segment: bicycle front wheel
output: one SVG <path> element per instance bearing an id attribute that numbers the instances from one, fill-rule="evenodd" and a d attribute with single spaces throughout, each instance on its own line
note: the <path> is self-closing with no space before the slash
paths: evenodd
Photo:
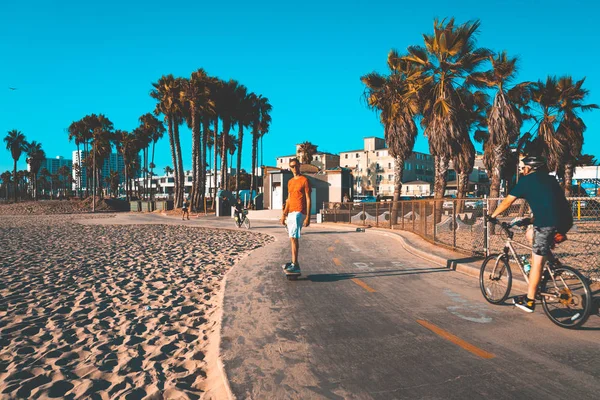
<path id="1" fill-rule="evenodd" d="M 246 229 L 250 229 L 250 220 L 247 218 L 245 218 L 243 222 L 243 224 Z"/>
<path id="2" fill-rule="evenodd" d="M 554 281 L 546 271 L 541 284 L 541 293 L 542 303 L 544 311 L 551 321 L 557 325 L 566 328 L 575 328 L 580 326 L 585 323 L 589 316 L 592 306 L 592 298 L 591 291 L 586 279 L 580 272 L 573 268 L 568 266 L 561 266 L 554 269 Z"/>
<path id="3" fill-rule="evenodd" d="M 512 284 L 512 272 L 509 266 L 506 256 L 495 254 L 487 257 L 483 263 L 480 272 L 480 288 L 485 299 L 492 304 L 499 304 L 504 302 L 507 298 L 509 296 Z"/>

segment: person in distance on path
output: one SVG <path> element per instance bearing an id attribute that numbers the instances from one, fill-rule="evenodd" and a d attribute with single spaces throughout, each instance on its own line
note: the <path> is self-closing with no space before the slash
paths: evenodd
<path id="1" fill-rule="evenodd" d="M 308 227 L 310 223 L 311 195 L 311 187 L 308 179 L 300 173 L 300 163 L 297 158 L 292 158 L 289 163 L 289 167 L 293 174 L 293 178 L 288 183 L 288 198 L 286 202 L 280 222 L 283 225 L 287 225 L 289 237 L 290 237 L 292 258 L 291 262 L 285 264 L 283 267 L 286 272 L 293 273 L 300 273 L 300 266 L 298 261 L 299 253 L 299 240 L 302 227 Z"/>

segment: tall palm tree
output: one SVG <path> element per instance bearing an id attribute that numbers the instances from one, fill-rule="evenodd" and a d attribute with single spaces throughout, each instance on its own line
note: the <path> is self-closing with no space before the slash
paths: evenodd
<path id="1" fill-rule="evenodd" d="M 45 160 L 46 156 L 44 151 L 41 146 L 41 144 L 35 141 L 30 142 L 32 143 L 28 143 L 25 150 L 27 155 L 27 162 L 30 167 L 30 177 L 32 185 L 33 197 L 36 200 L 38 200 L 38 196 L 37 175 L 41 167 L 41 163 Z"/>
<path id="2" fill-rule="evenodd" d="M 180 88 L 180 80 L 175 79 L 172 74 L 160 77 L 157 83 L 152 83 L 153 89 L 149 95 L 158 102 L 154 111 L 155 116 L 162 114 L 167 125 L 172 158 L 175 181 L 174 193 L 175 199 L 175 207 L 181 207 L 182 201 L 183 188 L 181 184 L 183 168 L 180 162 L 180 148 L 178 129 L 181 119 L 179 100 Z"/>
<path id="3" fill-rule="evenodd" d="M 214 192 L 212 195 L 216 200 L 217 186 L 218 150 L 216 149 L 220 147 L 219 143 L 219 120 L 222 116 L 226 101 L 225 94 L 225 82 L 214 76 L 208 83 L 210 92 L 211 100 L 213 101 L 214 105 L 212 116 L 213 118 L 213 148 L 214 152 L 213 157 L 213 185 L 212 185 Z M 213 209 L 215 204 L 213 200 Z"/>
<path id="4" fill-rule="evenodd" d="M 582 104 L 589 91 L 583 88 L 584 78 L 576 82 L 569 76 L 563 76 L 558 81 L 557 85 L 560 93 L 559 98 L 559 110 L 562 117 L 557 129 L 557 136 L 565 145 L 565 150 L 558 169 L 562 171 L 563 184 L 566 196 L 571 196 L 572 180 L 577 159 L 581 154 L 583 143 L 583 134 L 586 129 L 586 125 L 577 113 L 580 111 L 588 111 L 599 107 L 595 104 Z"/>
<path id="5" fill-rule="evenodd" d="M 461 85 L 465 86 L 470 74 L 477 71 L 478 67 L 492 55 L 489 50 L 476 47 L 476 35 L 480 25 L 480 21 L 468 22 L 456 26 L 453 18 L 448 21 L 434 20 L 434 34 L 424 34 L 425 47 L 417 46 L 408 46 L 408 55 L 403 58 L 410 63 L 422 68 L 423 78 L 419 94 L 421 106 L 421 123 L 424 128 L 424 134 L 428 138 L 430 151 L 434 158 L 435 170 L 434 198 L 442 198 L 445 194 L 448 163 L 452 155 L 452 143 L 464 141 L 468 133 L 468 126 L 461 120 L 459 111 L 463 106 L 458 90 Z M 441 201 L 436 206 L 436 220 L 441 218 Z"/>
<path id="6" fill-rule="evenodd" d="M 39 175 L 40 180 L 42 183 L 44 193 L 47 189 L 47 184 L 48 182 L 51 184 L 50 195 L 51 199 L 52 197 L 52 188 L 51 175 L 47 168 L 42 168 L 40 171 L 40 177 Z"/>
<path id="7" fill-rule="evenodd" d="M 530 90 L 532 102 L 536 106 L 538 115 L 536 119 L 538 123 L 537 136 L 532 142 L 529 148 L 529 152 L 534 151 L 540 153 L 547 159 L 548 167 L 551 171 L 556 171 L 559 167 L 566 149 L 567 144 L 560 140 L 556 134 L 556 130 L 560 116 L 560 93 L 557 78 L 553 76 L 548 76 L 545 82 L 540 80 L 532 85 Z"/>
<path id="8" fill-rule="evenodd" d="M 9 200 L 9 187 L 11 179 L 11 175 L 12 175 L 10 171 L 5 171 L 0 175 L 0 179 L 2 180 L 3 185 L 5 189 L 5 198 L 8 203 Z"/>
<path id="9" fill-rule="evenodd" d="M 199 69 L 192 73 L 189 80 L 183 78 L 180 96 L 180 100 L 185 111 L 185 118 L 188 125 L 192 132 L 192 180 L 191 203 L 191 209 L 199 208 L 200 196 L 201 171 L 200 167 L 203 161 L 201 123 L 202 116 L 207 114 L 206 108 L 211 109 L 210 93 L 208 83 L 209 77 L 203 69 Z"/>
<path id="10" fill-rule="evenodd" d="M 487 119 L 488 134 L 484 143 L 484 162 L 491 176 L 490 187 L 490 198 L 495 199 L 499 197 L 500 193 L 501 179 L 507 166 L 511 151 L 510 146 L 517 141 L 523 121 L 523 117 L 519 108 L 527 99 L 529 88 L 532 82 L 525 82 L 509 87 L 510 83 L 516 78 L 518 61 L 517 57 L 509 58 L 506 52 L 502 51 L 494 56 L 490 56 L 491 70 L 484 72 L 475 72 L 468 78 L 475 86 L 491 88 L 495 91 L 494 101 L 488 112 Z M 491 206 L 491 212 L 497 206 L 494 202 Z"/>
<path id="11" fill-rule="evenodd" d="M 25 137 L 23 133 L 17 130 L 10 130 L 4 140 L 6 147 L 11 153 L 14 163 L 13 171 L 14 181 L 14 201 L 17 202 L 18 181 L 17 172 L 17 163 L 20 158 L 22 153 L 26 150 L 27 142 Z"/>
<path id="12" fill-rule="evenodd" d="M 300 153 L 300 159 L 301 163 L 305 164 L 309 164 L 313 161 L 313 157 L 317 152 L 317 146 L 308 141 L 304 141 L 306 142 L 301 143 L 298 149 L 298 153 Z"/>
<path id="13" fill-rule="evenodd" d="M 80 151 L 80 146 L 84 141 L 85 130 L 85 126 L 82 120 L 78 120 L 71 123 L 67 130 L 68 130 L 69 136 L 68 135 L 69 141 L 74 140 L 77 147 L 77 152 L 80 158 L 79 163 L 77 164 L 81 164 L 81 158 L 83 158 Z M 81 167 L 76 171 L 77 175 L 77 184 L 78 194 L 81 198 L 82 180 Z"/>
<path id="14" fill-rule="evenodd" d="M 237 197 L 239 197 L 239 190 L 236 189 L 240 187 L 239 183 L 242 159 L 244 129 L 250 125 L 252 121 L 253 104 L 257 97 L 254 93 L 248 93 L 247 89 L 243 84 L 236 87 L 236 100 L 235 105 L 234 118 L 238 125 L 237 150 L 236 176 L 235 183 Z"/>
<path id="15" fill-rule="evenodd" d="M 415 121 L 419 108 L 417 93 L 423 79 L 420 68 L 402 58 L 396 50 L 391 50 L 388 55 L 387 63 L 391 73 L 389 78 L 374 72 L 361 77 L 361 81 L 366 85 L 365 96 L 368 106 L 379 113 L 381 122 L 384 127 L 384 136 L 389 149 L 390 155 L 394 157 L 394 202 L 399 200 L 401 191 L 404 165 L 405 161 L 411 156 L 418 131 Z M 392 221 L 396 222 L 397 212 L 397 205 L 395 202 L 392 214 Z"/>
<path id="16" fill-rule="evenodd" d="M 69 197 L 68 193 L 69 193 L 68 185 L 71 183 L 71 171 L 68 166 L 64 165 L 57 170 L 59 176 L 62 177 L 63 187 L 65 197 Z"/>
<path id="17" fill-rule="evenodd" d="M 132 168 L 132 161 L 137 158 L 136 156 L 138 153 L 141 146 L 138 141 L 136 135 L 124 130 L 116 130 L 114 134 L 116 149 L 122 155 L 124 164 L 124 172 L 123 170 L 126 196 L 127 201 L 130 201 L 131 197 L 131 191 L 129 190 L 130 184 L 130 177 L 129 173 Z"/>
<path id="18" fill-rule="evenodd" d="M 257 167 L 257 155 L 258 141 L 269 131 L 271 122 L 271 115 L 272 107 L 269 102 L 268 98 L 258 95 L 253 104 L 252 121 L 252 155 L 251 164 L 252 168 L 251 173 L 251 180 L 250 191 L 257 191 L 257 182 L 255 174 Z"/>
<path id="19" fill-rule="evenodd" d="M 238 96 L 238 90 L 239 84 L 236 80 L 230 79 L 229 81 L 225 82 L 220 90 L 221 94 L 220 98 L 221 103 L 219 107 L 219 112 L 222 122 L 223 130 L 221 136 L 220 150 L 221 166 L 221 181 L 220 188 L 225 189 L 228 187 L 226 154 L 227 150 L 226 140 L 232 127 L 235 122 L 236 112 L 240 96 Z"/>

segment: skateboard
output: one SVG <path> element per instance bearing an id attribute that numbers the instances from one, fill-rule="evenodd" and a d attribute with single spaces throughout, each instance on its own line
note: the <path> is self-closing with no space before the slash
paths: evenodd
<path id="1" fill-rule="evenodd" d="M 285 265 L 283 265 L 282 268 L 284 274 L 288 280 L 297 280 L 301 275 L 301 273 L 292 273 L 285 270 Z"/>

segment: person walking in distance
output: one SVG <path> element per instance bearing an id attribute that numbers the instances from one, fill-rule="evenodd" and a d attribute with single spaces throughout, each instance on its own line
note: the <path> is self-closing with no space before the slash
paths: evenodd
<path id="1" fill-rule="evenodd" d="M 535 308 L 535 299 L 538 285 L 541 279 L 542 268 L 553 244 L 566 240 L 566 233 L 572 227 L 573 221 L 570 207 L 563 190 L 554 176 L 549 175 L 545 159 L 535 156 L 529 156 L 520 161 L 519 168 L 523 176 L 509 194 L 489 217 L 490 221 L 497 222 L 496 217 L 509 208 L 512 203 L 518 198 L 526 199 L 533 213 L 533 228 L 527 231 L 526 236 L 532 246 L 532 263 L 529 275 L 529 282 L 527 295 L 518 297 L 513 301 L 516 306 L 526 312 L 533 312 Z"/>
<path id="2" fill-rule="evenodd" d="M 300 163 L 297 158 L 292 158 L 289 163 L 289 167 L 293 174 L 293 176 L 288 183 L 288 198 L 285 205 L 282 216 L 280 221 L 282 225 L 287 225 L 289 235 L 291 244 L 291 252 L 292 260 L 283 266 L 284 270 L 289 273 L 300 273 L 300 266 L 298 261 L 299 255 L 299 240 L 302 227 L 308 227 L 310 223 L 311 197 L 311 187 L 308 179 L 300 173 Z"/>
<path id="3" fill-rule="evenodd" d="M 187 198 L 184 198 L 182 208 L 183 213 L 182 216 L 182 220 L 186 220 L 185 219 L 187 215 L 187 220 L 189 220 L 189 211 L 188 206 L 189 206 Z"/>

